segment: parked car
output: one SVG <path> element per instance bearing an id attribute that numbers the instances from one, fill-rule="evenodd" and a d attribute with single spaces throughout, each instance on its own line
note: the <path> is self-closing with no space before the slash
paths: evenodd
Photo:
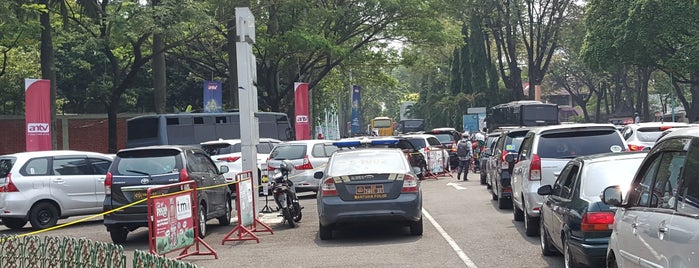
<path id="1" fill-rule="evenodd" d="M 486 170 L 488 189 L 490 192 L 493 200 L 497 201 L 499 209 L 512 208 L 512 193 L 511 180 L 512 170 L 514 166 L 514 161 L 506 162 L 509 154 L 511 159 L 515 159 L 519 150 L 521 143 L 529 129 L 527 128 L 511 128 L 509 129 L 502 129 L 496 143 L 493 148 L 492 154 L 488 158 L 488 162 Z"/>
<path id="2" fill-rule="evenodd" d="M 449 154 L 441 142 L 432 134 L 411 134 L 409 135 L 401 135 L 400 137 L 407 139 L 415 146 L 419 148 L 419 152 L 422 153 L 427 163 L 427 173 L 432 174 L 436 174 L 448 171 L 449 165 Z"/>
<path id="3" fill-rule="evenodd" d="M 201 148 L 208 153 L 217 166 L 226 165 L 229 171 L 223 175 L 229 183 L 235 180 L 235 175 L 243 170 L 242 165 L 242 154 L 241 149 L 242 141 L 239 139 L 220 139 L 201 143 Z M 262 177 L 267 175 L 268 171 L 266 165 L 266 161 L 272 149 L 281 142 L 280 140 L 268 138 L 260 138 L 259 142 L 256 146 L 257 154 L 257 162 L 258 184 L 259 186 L 262 181 Z M 231 191 L 235 194 L 235 184 L 231 184 Z"/>
<path id="4" fill-rule="evenodd" d="M 568 162 L 554 184 L 541 186 L 538 190 L 538 194 L 544 196 L 544 202 L 540 214 L 540 228 L 541 250 L 543 255 L 547 256 L 563 252 L 566 267 L 575 267 L 581 264 L 590 267 L 604 267 L 606 252 L 614 218 L 614 210 L 600 200 L 601 192 L 607 187 L 613 185 L 621 185 L 628 186 L 645 156 L 647 151 L 610 153 L 579 157 Z"/>
<path id="5" fill-rule="evenodd" d="M 338 150 L 337 146 L 333 145 L 334 140 L 301 140 L 297 141 L 291 141 L 278 144 L 271 152 L 267 161 L 268 170 L 271 171 L 278 168 L 283 160 L 290 160 L 294 165 L 294 170 L 289 174 L 289 178 L 293 183 L 297 192 L 312 191 L 317 192 L 320 184 L 319 180 L 313 177 L 315 172 L 323 169 L 331 155 Z"/>
<path id="6" fill-rule="evenodd" d="M 499 132 L 492 132 L 487 134 L 485 140 L 484 149 L 480 156 L 478 160 L 480 167 L 479 172 L 481 185 L 487 185 L 488 162 L 488 158 L 492 155 L 494 147 L 501 133 Z"/>
<path id="7" fill-rule="evenodd" d="M 206 222 L 211 219 L 217 218 L 220 225 L 227 225 L 231 224 L 232 204 L 232 194 L 229 187 L 224 186 L 226 182 L 223 174 L 228 171 L 226 166 L 217 167 L 205 151 L 198 147 L 174 145 L 162 145 L 158 146 L 141 147 L 120 150 L 109 169 L 104 185 L 106 195 L 103 205 L 104 211 L 110 211 L 123 206 L 145 198 L 147 189 L 151 187 L 186 181 L 196 181 L 197 188 L 206 188 L 197 192 L 199 231 L 200 237 L 205 237 L 207 233 Z M 117 210 L 104 216 L 104 223 L 114 243 L 124 243 L 129 232 L 141 227 L 148 227 L 146 202 Z"/>
<path id="8" fill-rule="evenodd" d="M 540 208 L 544 200 L 536 191 L 542 185 L 553 184 L 556 177 L 568 161 L 574 157 L 610 152 L 619 152 L 628 149 L 626 142 L 612 124 L 566 124 L 531 128 L 524 138 L 514 167 L 511 185 L 514 221 L 524 221 L 525 233 L 529 236 L 539 235 L 539 220 Z"/>
<path id="9" fill-rule="evenodd" d="M 62 150 L 14 153 L 0 156 L 0 218 L 5 226 L 11 229 L 21 229 L 29 221 L 34 229 L 44 229 L 54 226 L 60 218 L 74 216 L 101 213 L 101 203 L 105 194 L 102 185 L 113 158 L 107 155 L 93 152 Z"/>
<path id="10" fill-rule="evenodd" d="M 686 128 L 673 131 L 658 141 L 648 153 L 628 188 L 624 185 L 610 186 L 603 191 L 602 202 L 617 208 L 614 219 L 614 224 L 607 252 L 607 267 L 699 267 L 699 260 L 694 257 L 699 246 L 699 236 L 695 230 L 699 230 L 699 177 L 696 173 L 699 168 L 699 128 Z"/>
<path id="11" fill-rule="evenodd" d="M 622 135 L 627 142 L 629 150 L 633 151 L 642 150 L 650 150 L 657 140 L 665 130 L 673 128 L 683 128 L 690 127 L 690 124 L 679 122 L 644 122 L 646 123 L 628 124 L 621 130 Z"/>
<path id="12" fill-rule="evenodd" d="M 315 173 L 315 177 L 323 182 L 317 196 L 317 204 L 319 220 L 319 237 L 323 240 L 331 239 L 333 235 L 333 229 L 342 224 L 362 222 L 398 222 L 409 226 L 411 235 L 422 235 L 423 231 L 422 211 L 422 197 L 420 183 L 403 152 L 396 149 L 372 148 L 363 148 L 359 149 L 339 151 L 333 154 L 324 170 Z"/>
<path id="13" fill-rule="evenodd" d="M 456 154 L 456 145 L 461 138 L 461 133 L 453 128 L 435 128 L 425 133 L 427 134 L 431 134 L 435 136 L 449 153 L 449 170 L 455 170 L 458 166 L 458 158 Z"/>

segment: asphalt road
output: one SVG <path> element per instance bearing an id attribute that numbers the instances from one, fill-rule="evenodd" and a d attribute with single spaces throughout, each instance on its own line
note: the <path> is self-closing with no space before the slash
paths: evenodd
<path id="1" fill-rule="evenodd" d="M 221 239 L 234 228 L 235 223 L 230 226 L 218 226 L 216 219 L 209 222 L 209 234 L 204 240 L 218 253 L 218 260 L 211 256 L 191 256 L 184 259 L 201 267 L 474 267 L 564 267 L 562 256 L 545 257 L 540 254 L 539 237 L 527 237 L 524 233 L 522 222 L 513 222 L 512 210 L 499 210 L 485 187 L 479 184 L 478 174 L 470 174 L 467 182 L 457 181 L 455 177 L 441 177 L 437 180 L 422 180 L 423 200 L 424 234 L 420 236 L 410 236 L 408 228 L 396 225 L 360 225 L 346 227 L 337 231 L 333 240 L 321 241 L 318 236 L 318 224 L 315 195 L 302 193 L 303 218 L 297 227 L 292 229 L 282 223 L 276 213 L 262 214 L 261 219 L 273 229 L 274 233 L 257 233 L 260 241 L 225 242 L 222 246 Z M 112 242 L 99 218 L 38 235 L 85 237 L 95 241 Z M 130 266 L 134 248 L 148 251 L 148 238 L 146 229 L 142 228 L 130 233 L 124 246 Z M 12 231 L 0 225 L 0 234 L 19 234 L 31 231 L 28 224 L 23 231 Z M 75 217 L 59 221 L 59 223 L 80 219 Z M 177 253 L 169 253 L 167 257 L 175 257 Z"/>

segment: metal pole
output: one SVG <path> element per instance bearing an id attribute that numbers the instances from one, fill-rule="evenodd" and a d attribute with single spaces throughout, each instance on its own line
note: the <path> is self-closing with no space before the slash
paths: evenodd
<path id="1" fill-rule="evenodd" d="M 671 108 L 672 122 L 675 122 L 675 97 L 673 85 L 673 75 L 674 74 L 670 73 L 670 89 L 672 94 L 671 101 Z"/>

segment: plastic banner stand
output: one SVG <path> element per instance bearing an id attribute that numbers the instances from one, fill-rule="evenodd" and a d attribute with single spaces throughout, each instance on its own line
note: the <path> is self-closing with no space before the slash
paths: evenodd
<path id="1" fill-rule="evenodd" d="M 256 216 L 253 198 L 255 189 L 252 186 L 252 171 L 246 171 L 236 174 L 236 181 L 238 181 L 238 186 L 236 190 L 238 198 L 236 198 L 237 215 L 238 219 L 236 227 L 231 230 L 221 241 L 222 246 L 227 241 L 235 241 L 254 240 L 259 244 L 259 237 L 253 233 L 256 232 L 269 232 L 273 234 L 273 232 L 271 228 L 260 221 Z M 264 230 L 257 230 L 257 225 L 259 224 L 266 229 Z M 230 237 L 237 233 L 237 237 Z"/>
<path id="2" fill-rule="evenodd" d="M 199 220 L 194 218 L 198 214 L 198 207 L 196 187 L 196 181 L 188 181 L 177 183 L 147 188 L 147 198 L 149 245 L 151 255 L 152 254 L 164 256 L 166 254 L 177 250 L 181 250 L 176 259 L 181 259 L 189 256 L 198 255 L 212 255 L 218 260 L 218 255 L 215 250 L 199 237 Z M 204 246 L 209 252 L 202 252 L 199 247 Z M 188 251 L 194 246 L 194 251 Z M 176 188 L 174 192 L 170 190 Z"/>

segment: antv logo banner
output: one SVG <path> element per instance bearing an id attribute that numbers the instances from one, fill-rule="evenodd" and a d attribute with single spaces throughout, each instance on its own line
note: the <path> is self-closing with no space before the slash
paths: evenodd
<path id="1" fill-rule="evenodd" d="M 295 100 L 295 126 L 296 140 L 306 140 L 310 139 L 309 107 L 308 90 L 308 83 L 300 83 L 296 82 L 294 86 Z"/>
<path id="2" fill-rule="evenodd" d="M 222 83 L 218 81 L 204 81 L 204 87 L 203 91 L 204 97 L 204 113 L 218 113 L 222 112 Z"/>
<path id="3" fill-rule="evenodd" d="M 50 100 L 50 80 L 29 79 L 25 79 L 25 113 L 26 135 L 26 151 L 33 151 L 52 150 L 51 133 L 50 125 L 51 121 Z"/>

